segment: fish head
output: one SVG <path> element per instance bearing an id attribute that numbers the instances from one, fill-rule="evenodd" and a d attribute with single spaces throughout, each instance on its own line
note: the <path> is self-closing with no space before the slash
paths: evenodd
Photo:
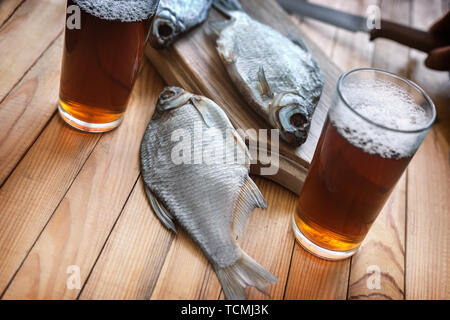
<path id="1" fill-rule="evenodd" d="M 188 102 L 194 95 L 188 92 L 181 88 L 177 87 L 166 87 L 161 93 L 158 99 L 157 106 L 157 112 L 161 113 L 183 106 L 187 104 Z"/>
<path id="2" fill-rule="evenodd" d="M 150 42 L 153 47 L 159 49 L 164 48 L 170 45 L 176 38 L 176 37 L 186 29 L 183 22 L 177 17 L 177 15 L 167 8 L 162 8 L 158 13 L 154 19 L 152 25 L 150 37 Z"/>
<path id="3" fill-rule="evenodd" d="M 280 135 L 289 143 L 296 146 L 299 146 L 305 142 L 307 138 L 310 126 L 313 111 L 308 101 L 307 101 L 296 92 L 285 92 L 276 95 L 269 107 L 270 117 L 273 123 L 280 131 Z"/>

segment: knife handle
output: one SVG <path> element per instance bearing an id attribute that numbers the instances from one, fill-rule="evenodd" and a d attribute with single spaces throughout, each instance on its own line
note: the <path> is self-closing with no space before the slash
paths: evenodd
<path id="1" fill-rule="evenodd" d="M 381 20 L 381 29 L 373 29 L 370 33 L 370 41 L 379 38 L 384 38 L 392 40 L 407 46 L 427 53 L 436 48 L 448 45 L 450 45 L 450 38 L 443 35 L 434 34 L 389 21 Z"/>

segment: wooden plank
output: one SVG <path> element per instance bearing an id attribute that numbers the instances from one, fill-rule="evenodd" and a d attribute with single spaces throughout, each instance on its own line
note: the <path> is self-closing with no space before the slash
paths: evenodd
<path id="1" fill-rule="evenodd" d="M 0 186 L 5 180 L 25 153 L 36 139 L 55 112 L 57 106 L 60 72 L 60 64 L 62 48 L 62 36 L 60 36 L 31 69 L 20 82 L 0 104 L 0 137 Z"/>
<path id="2" fill-rule="evenodd" d="M 26 0 L 0 30 L 0 58 L 0 73 L 2 76 L 0 79 L 0 101 L 2 101 L 7 94 L 16 84 L 30 68 L 38 58 L 63 30 L 65 17 L 65 2 L 60 0 L 55 1 L 51 0 Z"/>
<path id="3" fill-rule="evenodd" d="M 193 299 L 217 299 L 220 293 L 221 288 L 218 280 L 212 268 L 200 250 L 188 236 L 184 231 L 180 231 L 173 241 L 163 266 L 151 297 L 154 300 L 163 300 L 174 299 L 178 300 Z"/>
<path id="4" fill-rule="evenodd" d="M 143 184 L 141 178 L 136 185 L 103 251 L 80 295 L 80 299 L 149 299 L 152 293 L 174 236 L 171 232 L 164 228 L 151 209 L 144 191 Z"/>
<path id="5" fill-rule="evenodd" d="M 229 77 L 216 51 L 208 25 L 204 24 L 203 26 L 194 30 L 167 50 L 158 51 L 148 47 L 147 54 L 161 75 L 168 84 L 180 86 L 213 99 L 224 108 L 234 125 L 245 130 L 249 128 L 259 129 L 268 127 L 261 118 L 256 115 L 238 93 L 232 82 L 228 81 Z M 332 96 L 335 84 L 340 73 L 339 69 L 327 58 L 319 47 L 308 39 L 296 26 L 285 12 L 272 0 L 263 1 L 249 0 L 242 3 L 245 10 L 253 17 L 279 30 L 285 34 L 295 34 L 303 38 L 309 46 L 323 71 L 325 86 L 320 103 L 315 112 L 308 140 L 303 146 L 295 149 L 283 142 L 280 143 L 280 169 L 279 174 L 268 177 L 298 194 L 305 176 L 305 169 L 311 160 Z M 225 19 L 213 9 L 209 20 L 222 20 Z"/>
<path id="6" fill-rule="evenodd" d="M 449 268 L 450 256 L 450 204 L 448 198 L 450 191 L 449 148 L 449 126 L 450 84 L 448 78 L 448 73 L 429 70 L 422 65 L 425 55 L 412 49 L 410 57 L 411 61 L 411 78 L 425 89 L 434 101 L 438 111 L 438 120 L 409 166 L 408 175 L 408 199 L 406 257 L 406 299 L 450 299 L 450 272 Z M 412 21 L 414 26 L 425 29 L 429 27 L 431 23 L 444 13 L 442 3 L 438 1 L 429 2 L 413 1 Z"/>
<path id="7" fill-rule="evenodd" d="M 46 224 L 97 142 L 100 136 L 78 132 L 66 125 L 57 113 L 0 190 L 0 257 L 0 294 L 2 293 Z"/>
<path id="8" fill-rule="evenodd" d="M 153 112 L 158 94 L 162 89 L 162 82 L 152 68 L 147 64 L 136 85 L 126 117 L 120 128 L 101 137 L 99 142 L 41 234 L 11 283 L 3 297 L 5 299 L 25 298 L 30 299 L 72 299 L 77 297 L 79 290 L 72 290 L 65 285 L 68 278 L 67 269 L 71 265 L 78 266 L 81 272 L 81 283 L 84 283 L 125 203 L 139 175 L 139 151 L 141 139 Z"/>
<path id="9" fill-rule="evenodd" d="M 24 1 L 25 0 L 6 0 L 0 2 L 0 27 L 9 19 L 14 12 Z"/>
<path id="10" fill-rule="evenodd" d="M 348 277 L 349 275 L 349 261 L 345 260 L 334 262 L 323 260 L 311 255 L 297 244 L 294 248 L 289 276 L 285 294 L 285 299 L 292 300 L 314 299 L 327 300 L 342 300 L 346 299 Z"/>
<path id="11" fill-rule="evenodd" d="M 347 295 L 349 273 L 350 259 L 336 262 L 325 261 L 317 258 L 303 250 L 296 242 L 292 258 L 288 281 L 285 294 L 285 299 L 346 299 Z M 337 65 L 345 70 L 363 66 L 369 66 L 372 60 L 373 50 L 373 44 L 370 44 L 366 35 L 355 34 L 344 30 L 338 30 L 336 36 L 334 44 L 331 47 L 330 57 Z M 363 14 L 369 4 L 374 4 L 376 1 L 344 1 L 343 0 L 327 4 L 337 9 L 359 14 Z M 355 45 L 361 46 L 363 48 L 362 52 L 355 52 Z M 332 38 L 327 41 L 333 41 Z"/>
<path id="12" fill-rule="evenodd" d="M 450 253 L 450 239 L 449 235 L 450 225 L 450 206 L 448 198 L 450 191 L 450 176 L 448 158 L 449 149 L 443 149 L 440 139 L 436 130 L 432 130 L 410 165 L 408 172 L 408 203 L 406 258 L 406 299 L 450 299 L 450 273 L 449 269 Z"/>
<path id="13" fill-rule="evenodd" d="M 406 178 L 402 177 L 383 210 L 375 222 L 357 254 L 352 258 L 348 295 L 348 299 L 404 299 L 405 226 L 406 210 Z M 375 47 L 372 66 L 392 72 L 407 77 L 408 73 L 409 49 L 391 41 L 379 38 L 375 43 Z M 381 14 L 383 18 L 409 25 L 410 0 L 403 0 L 389 1 L 383 0 L 381 4 Z M 380 271 L 380 287 L 367 286 L 367 281 L 372 279 L 374 270 Z"/>
<path id="14" fill-rule="evenodd" d="M 404 276 L 405 242 L 406 190 L 406 173 L 399 182 L 385 206 L 370 231 L 357 254 L 352 259 L 348 294 L 347 298 L 355 300 L 368 299 L 404 299 Z M 378 288 L 378 279 L 380 280 Z"/>

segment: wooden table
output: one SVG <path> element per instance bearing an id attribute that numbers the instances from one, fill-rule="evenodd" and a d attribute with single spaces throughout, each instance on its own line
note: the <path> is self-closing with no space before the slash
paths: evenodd
<path id="1" fill-rule="evenodd" d="M 177 237 L 165 230 L 154 216 L 145 197 L 139 171 L 138 149 L 144 130 L 152 114 L 157 95 L 165 84 L 147 61 L 137 83 L 125 121 L 119 129 L 106 134 L 84 134 L 65 125 L 56 112 L 64 19 L 65 2 L 61 0 L 0 0 L 0 293 L 2 299 L 117 299 L 223 299 L 218 279 L 204 257 L 182 231 Z M 378 67 L 403 75 L 419 83 L 433 98 L 438 108 L 439 119 L 415 157 L 358 253 L 351 259 L 338 262 L 323 261 L 307 253 L 295 243 L 289 221 L 296 203 L 296 196 L 279 186 L 261 178 L 255 178 L 269 205 L 268 211 L 255 210 L 240 242 L 244 250 L 277 276 L 280 281 L 269 290 L 273 299 L 450 299 L 450 213 L 449 130 L 450 84 L 448 74 L 427 70 L 423 65 L 424 54 L 384 40 L 370 43 L 365 34 L 354 34 L 310 20 L 298 22 L 306 33 L 317 42 L 330 58 L 343 70 L 363 66 Z M 320 3 L 363 15 L 370 4 L 380 4 L 383 17 L 425 29 L 450 6 L 449 0 L 333 1 L 315 0 Z M 248 292 L 251 299 L 268 298 L 251 288 Z M 378 287 L 374 277 L 379 273 L 381 281 Z"/>

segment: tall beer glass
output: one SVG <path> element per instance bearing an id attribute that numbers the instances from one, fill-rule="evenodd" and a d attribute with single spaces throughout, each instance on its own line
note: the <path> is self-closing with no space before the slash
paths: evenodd
<path id="1" fill-rule="evenodd" d="M 67 0 L 67 21 L 65 35 L 59 99 L 59 111 L 64 120 L 71 125 L 81 130 L 92 132 L 105 132 L 113 129 L 121 123 L 135 82 L 142 59 L 152 20 L 160 0 Z"/>
<path id="2" fill-rule="evenodd" d="M 347 258 L 355 253 L 387 200 L 390 194 L 435 120 L 436 112 L 431 100 L 422 89 L 410 81 L 390 73 L 374 69 L 363 68 L 349 71 L 340 78 L 334 100 L 327 117 L 309 172 L 302 189 L 293 221 L 293 227 L 296 238 L 302 246 L 315 255 L 326 259 L 335 260 Z"/>

